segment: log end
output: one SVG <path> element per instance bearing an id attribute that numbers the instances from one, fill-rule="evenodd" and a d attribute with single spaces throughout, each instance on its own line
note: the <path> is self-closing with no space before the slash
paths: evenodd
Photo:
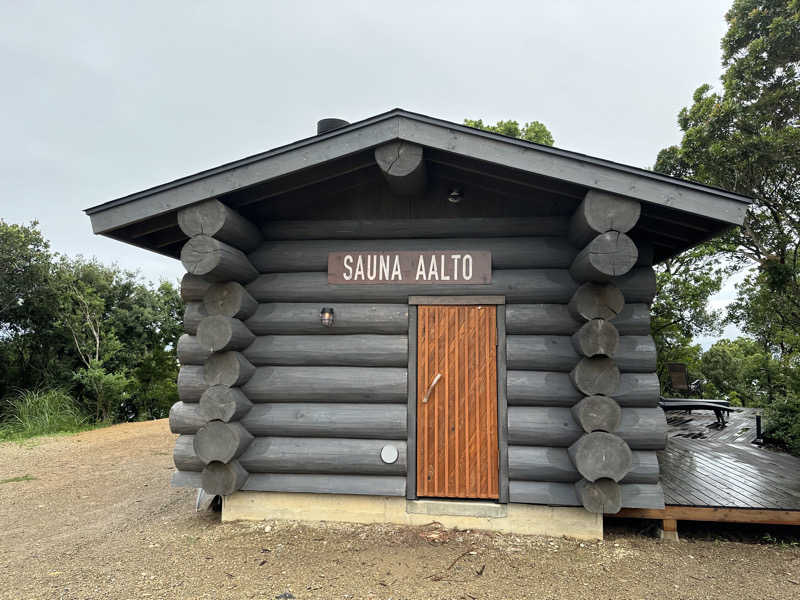
<path id="1" fill-rule="evenodd" d="M 254 437 L 239 423 L 225 423 L 221 421 L 211 421 L 199 429 L 194 437 L 193 446 L 196 454 L 205 465 L 214 462 L 226 463 L 241 455 Z"/>
<path id="2" fill-rule="evenodd" d="M 189 274 L 201 277 L 205 276 L 214 271 L 221 261 L 221 243 L 210 236 L 200 235 L 189 239 L 182 248 L 180 258 L 183 265 Z"/>
<path id="3" fill-rule="evenodd" d="M 581 285 L 570 300 L 568 308 L 573 317 L 578 320 L 604 319 L 609 320 L 615 318 L 623 309 L 625 302 L 622 292 L 615 285 L 588 282 Z"/>
<path id="4" fill-rule="evenodd" d="M 208 494 L 225 496 L 229 495 L 242 488 L 248 476 L 248 472 L 240 465 L 238 461 L 233 461 L 229 463 L 212 462 L 205 466 L 202 472 L 202 487 Z"/>
<path id="5" fill-rule="evenodd" d="M 262 238 L 258 228 L 225 204 L 215 199 L 210 199 L 187 207 L 178 212 L 178 224 L 184 234 L 191 238 L 199 236 L 208 236 L 216 238 L 246 252 L 253 250 L 260 242 Z"/>
<path id="6" fill-rule="evenodd" d="M 594 236 L 612 230 L 626 233 L 634 227 L 640 218 L 641 206 L 639 201 L 619 196 L 598 190 L 589 190 L 571 220 L 568 236 L 570 240 L 575 246 L 582 247 Z"/>
<path id="7" fill-rule="evenodd" d="M 233 351 L 212 354 L 205 363 L 203 370 L 204 380 L 207 386 L 222 385 L 230 387 L 234 387 L 243 385 L 248 381 L 255 371 L 255 368 L 241 353 Z"/>
<path id="8" fill-rule="evenodd" d="M 252 404 L 242 391 L 238 388 L 232 388 L 221 385 L 216 385 L 207 389 L 200 398 L 198 412 L 209 421 L 217 420 L 225 423 L 240 420 L 252 408 Z"/>
<path id="9" fill-rule="evenodd" d="M 577 353 L 582 356 L 589 357 L 600 356 L 613 357 L 617 350 L 619 343 L 619 334 L 615 326 L 605 319 L 592 319 L 584 324 L 572 337 L 572 343 Z"/>
<path id="10" fill-rule="evenodd" d="M 592 482 L 603 479 L 609 479 L 617 483 L 632 470 L 633 455 L 629 447 L 622 439 L 615 435 L 603 432 L 593 432 L 583 436 L 574 443 L 568 450 L 569 455 L 576 469 L 585 480 Z"/>
<path id="11" fill-rule="evenodd" d="M 204 278 L 210 282 L 239 281 L 249 282 L 256 278 L 259 274 L 242 251 L 219 240 L 206 235 L 199 235 L 188 240 L 182 248 L 180 258 L 184 267 L 190 274 Z"/>
<path id="12" fill-rule="evenodd" d="M 255 337 L 250 331 L 240 320 L 220 315 L 213 315 L 203 319 L 198 326 L 197 339 L 200 346 L 210 352 L 215 352 L 244 349 L 252 343 Z"/>
<path id="13" fill-rule="evenodd" d="M 586 396 L 602 395 L 607 396 L 613 396 L 619 388 L 620 382 L 620 371 L 612 359 L 604 357 L 597 357 L 593 358 L 582 358 L 570 373 L 570 378 L 574 386 Z"/>
<path id="14" fill-rule="evenodd" d="M 586 433 L 591 433 L 595 431 L 602 431 L 610 433 L 614 432 L 620 425 L 622 413 L 619 404 L 611 397 L 595 395 L 584 398 L 571 409 L 573 415 L 576 421 Z"/>
<path id="15" fill-rule="evenodd" d="M 200 235 L 214 236 L 223 226 L 225 222 L 225 207 L 222 203 L 215 199 L 209 199 L 178 211 L 177 219 L 179 227 L 184 234 L 191 238 Z"/>
<path id="16" fill-rule="evenodd" d="M 203 302 L 205 310 L 209 315 L 221 315 L 244 320 L 253 315 L 258 307 L 258 304 L 239 282 L 226 282 L 212 285 L 206 293 Z"/>
<path id="17" fill-rule="evenodd" d="M 424 191 L 426 182 L 424 152 L 422 146 L 402 141 L 393 141 L 375 149 L 374 158 L 393 192 L 399 195 L 412 195 Z"/>
<path id="18" fill-rule="evenodd" d="M 570 267 L 570 273 L 575 280 L 580 282 L 584 281 L 605 282 L 628 273 L 635 265 L 638 259 L 638 250 L 634 242 L 626 234 L 615 231 L 609 231 L 594 238 L 576 257 Z"/>
<path id="19" fill-rule="evenodd" d="M 575 484 L 576 493 L 584 508 L 590 512 L 597 514 L 617 514 L 621 508 L 622 498 L 621 488 L 619 484 L 610 479 L 600 479 L 594 482 L 582 480 Z"/>

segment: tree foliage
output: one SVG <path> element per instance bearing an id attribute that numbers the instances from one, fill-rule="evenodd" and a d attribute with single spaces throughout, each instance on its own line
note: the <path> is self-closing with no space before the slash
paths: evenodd
<path id="1" fill-rule="evenodd" d="M 8 335 L 29 330 L 38 320 L 37 308 L 39 296 L 45 292 L 51 269 L 51 256 L 48 244 L 36 227 L 38 223 L 34 222 L 28 226 L 12 224 L 7 224 L 0 220 L 0 335 Z"/>
<path id="2" fill-rule="evenodd" d="M 512 120 L 500 120 L 494 125 L 484 124 L 482 119 L 465 119 L 463 123 L 467 126 L 536 143 L 549 146 L 554 146 L 554 140 L 552 134 L 544 124 L 538 121 L 527 122 L 521 128 L 518 121 Z"/>
<path id="3" fill-rule="evenodd" d="M 782 384 L 782 374 L 778 363 L 769 351 L 757 341 L 749 338 L 740 337 L 734 340 L 719 340 L 703 353 L 700 366 L 703 374 L 707 380 L 705 394 L 709 397 L 721 397 L 730 401 L 735 405 L 757 407 L 769 405 L 783 389 Z"/>
<path id="4" fill-rule="evenodd" d="M 52 253 L 36 224 L 19 225 L 0 222 L 0 398 L 20 389 L 58 389 L 76 397 L 81 407 L 93 420 L 100 421 L 128 418 L 133 414 L 143 418 L 166 416 L 177 395 L 175 384 L 177 373 L 175 346 L 181 327 L 181 301 L 174 286 L 164 281 L 156 288 L 141 282 L 136 274 L 79 257 L 70 258 Z"/>
<path id="5" fill-rule="evenodd" d="M 771 307 L 787 328 L 800 332 L 800 70 L 800 3 L 795 0 L 735 0 L 726 17 L 729 27 L 722 43 L 724 72 L 721 91 L 715 93 L 709 85 L 701 85 L 694 94 L 692 105 L 681 110 L 677 121 L 684 135 L 680 144 L 660 151 L 655 170 L 739 192 L 755 199 L 742 228 L 730 232 L 723 248 L 716 248 L 736 265 L 755 265 L 760 271 L 758 283 L 768 289 L 775 299 Z"/>
<path id="6" fill-rule="evenodd" d="M 727 270 L 724 263 L 705 246 L 700 246 L 663 262 L 656 267 L 657 293 L 651 308 L 651 329 L 658 348 L 658 371 L 662 381 L 668 382 L 666 364 L 670 362 L 683 362 L 689 364 L 690 374 L 694 379 L 700 378 L 698 367 L 700 347 L 692 344 L 692 340 L 698 335 L 720 333 L 721 312 L 709 309 L 709 298 L 721 289 L 723 278 Z"/>
<path id="7" fill-rule="evenodd" d="M 679 258 L 681 270 L 665 267 L 659 274 L 659 288 L 670 290 L 672 295 L 655 306 L 654 331 L 661 354 L 679 353 L 691 347 L 692 336 L 703 332 L 701 327 L 690 330 L 673 326 L 672 335 L 659 334 L 659 327 L 679 315 L 689 315 L 700 324 L 711 325 L 714 319 L 697 311 L 699 298 L 718 289 L 717 283 L 734 269 L 749 269 L 735 300 L 729 307 L 722 322 L 735 323 L 750 337 L 719 341 L 703 354 L 694 368 L 708 381 L 706 391 L 749 406 L 766 406 L 775 419 L 775 434 L 789 446 L 800 449 L 800 415 L 797 410 L 800 394 L 800 2 L 796 0 L 735 0 L 726 15 L 728 29 L 721 42 L 724 73 L 718 91 L 705 83 L 694 92 L 691 105 L 680 110 L 677 121 L 683 134 L 680 144 L 663 149 L 658 155 L 654 170 L 744 194 L 754 199 L 742 227 Z M 716 274 L 708 267 L 716 263 Z"/>

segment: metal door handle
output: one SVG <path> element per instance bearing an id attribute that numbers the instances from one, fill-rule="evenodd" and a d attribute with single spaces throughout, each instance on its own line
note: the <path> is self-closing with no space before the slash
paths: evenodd
<path id="1" fill-rule="evenodd" d="M 435 386 L 442 377 L 442 373 L 437 373 L 430 385 L 422 400 L 422 403 L 427 403 L 433 390 Z"/>

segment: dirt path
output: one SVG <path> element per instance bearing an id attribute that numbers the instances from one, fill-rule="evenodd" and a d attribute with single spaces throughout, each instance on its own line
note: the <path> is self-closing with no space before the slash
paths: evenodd
<path id="1" fill-rule="evenodd" d="M 451 598 L 455 599 L 548 598 L 800 598 L 800 546 L 694 540 L 669 545 L 616 528 L 602 544 L 490 534 L 376 526 L 323 525 L 303 526 L 285 522 L 220 524 L 216 514 L 195 514 L 193 490 L 169 489 L 172 437 L 165 421 L 122 425 L 72 436 L 42 439 L 28 445 L 0 444 L 0 480 L 21 479 L 0 484 L 0 598 L 260 598 Z"/>

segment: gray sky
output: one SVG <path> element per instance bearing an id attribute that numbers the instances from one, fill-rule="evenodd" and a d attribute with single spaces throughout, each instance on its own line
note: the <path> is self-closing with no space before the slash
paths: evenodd
<path id="1" fill-rule="evenodd" d="M 557 146 L 637 166 L 651 166 L 660 148 L 680 141 L 675 117 L 701 83 L 717 84 L 721 71 L 719 42 L 725 30 L 724 14 L 731 0 L 611 1 L 503 1 L 309 2 L 239 2 L 161 1 L 48 2 L 0 0 L 0 134 L 0 217 L 13 223 L 37 220 L 56 251 L 91 256 L 139 270 L 147 279 L 176 278 L 183 272 L 176 261 L 93 235 L 83 208 L 313 134 L 317 118 L 338 117 L 353 121 L 398 107 L 461 123 L 464 118 L 540 120 L 553 132 Z"/>

